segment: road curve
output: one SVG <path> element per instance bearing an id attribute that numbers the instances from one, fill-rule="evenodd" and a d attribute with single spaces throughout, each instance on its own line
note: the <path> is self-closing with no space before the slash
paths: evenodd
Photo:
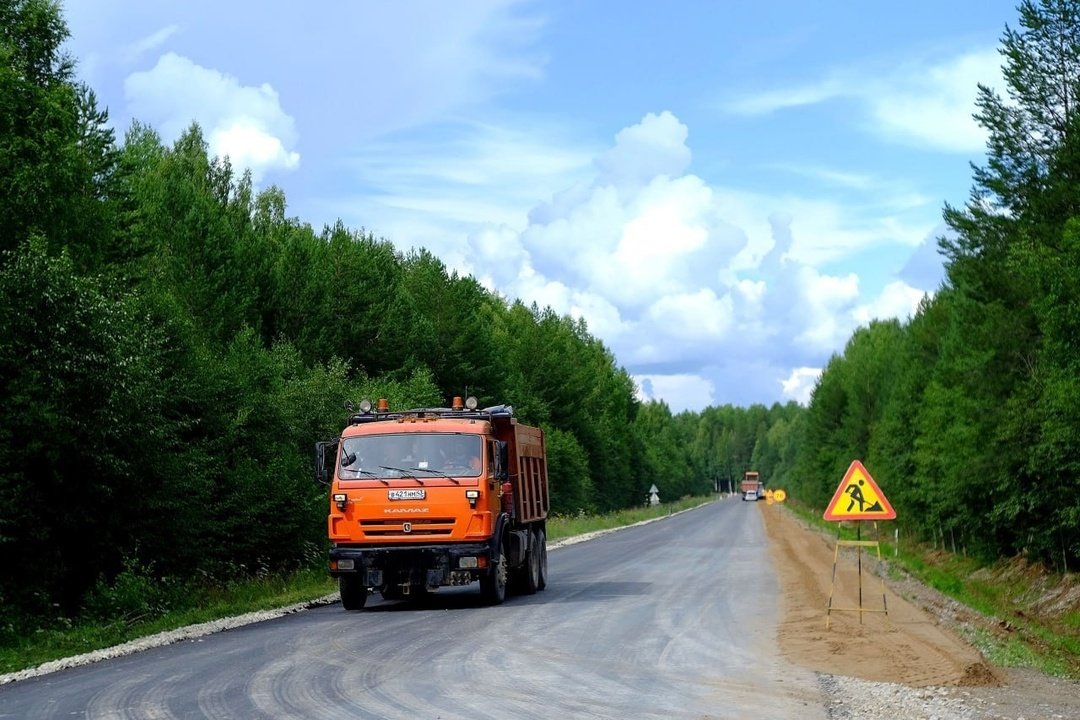
<path id="1" fill-rule="evenodd" d="M 369 600 L 368 609 L 353 614 L 331 605 L 120 658 L 0 686 L 0 718 L 298 718 L 436 718 L 468 720 L 518 718 L 825 718 L 825 700 L 815 674 L 785 662 L 777 651 L 778 583 L 770 565 L 762 520 L 754 505 L 727 499 L 656 522 L 633 527 L 550 551 L 548 589 L 533 596 L 510 597 L 502 607 L 483 607 L 475 587 L 441 591 L 422 605 Z"/>

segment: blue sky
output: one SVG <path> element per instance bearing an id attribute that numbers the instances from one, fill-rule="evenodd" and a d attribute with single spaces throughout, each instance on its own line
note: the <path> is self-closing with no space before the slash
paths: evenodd
<path id="1" fill-rule="evenodd" d="M 908 317 L 923 296 L 939 288 L 943 272 L 936 248 L 944 202 L 963 204 L 971 187 L 971 162 L 981 163 L 986 136 L 971 118 L 977 82 L 1002 90 L 998 46 L 1006 25 L 1017 27 L 1016 3 L 993 0 L 809 3 L 804 0 L 621 2 L 495 0 L 362 2 L 145 2 L 141 0 L 70 0 L 63 5 L 81 78 L 96 90 L 121 138 L 134 118 L 155 127 L 169 143 L 194 120 L 200 123 L 213 151 L 252 171 L 259 187 L 281 186 L 293 215 L 317 227 L 340 219 L 406 249 L 425 246 L 458 272 L 472 274 L 493 291 L 582 318 L 637 381 L 642 398 L 661 398 L 677 411 L 727 403 L 806 401 L 820 370 L 857 328 L 875 318 Z"/>

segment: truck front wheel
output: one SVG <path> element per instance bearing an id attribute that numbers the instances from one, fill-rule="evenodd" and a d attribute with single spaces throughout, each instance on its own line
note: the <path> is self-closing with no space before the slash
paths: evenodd
<path id="1" fill-rule="evenodd" d="M 507 575 L 506 558 L 502 548 L 488 574 L 480 578 L 481 595 L 489 605 L 498 605 L 504 601 L 506 593 Z"/>
<path id="2" fill-rule="evenodd" d="M 361 581 L 358 576 L 342 575 L 339 578 L 339 591 L 342 605 L 344 609 L 350 611 L 363 609 L 366 603 L 368 593 L 367 588 Z"/>

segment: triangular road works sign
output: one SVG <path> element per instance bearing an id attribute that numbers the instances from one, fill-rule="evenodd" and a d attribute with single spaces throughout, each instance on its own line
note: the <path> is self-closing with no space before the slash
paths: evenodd
<path id="1" fill-rule="evenodd" d="M 823 515 L 825 521 L 864 520 L 888 520 L 896 518 L 896 513 L 882 491 L 859 460 L 855 460 L 851 464 Z"/>

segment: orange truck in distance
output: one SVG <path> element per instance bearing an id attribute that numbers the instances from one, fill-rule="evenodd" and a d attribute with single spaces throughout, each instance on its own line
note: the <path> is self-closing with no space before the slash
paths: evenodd
<path id="1" fill-rule="evenodd" d="M 764 488 L 758 472 L 754 471 L 746 471 L 740 486 L 740 493 L 743 500 L 746 501 L 750 500 L 755 501 L 759 500 L 764 494 Z"/>
<path id="2" fill-rule="evenodd" d="M 455 397 L 451 407 L 391 411 L 384 399 L 375 406 L 365 399 L 358 408 L 346 403 L 350 419 L 338 439 L 315 444 L 316 479 L 329 486 L 329 573 L 338 580 L 342 606 L 349 611 L 363 608 L 371 592 L 379 591 L 384 599 L 406 599 L 423 595 L 445 586 L 462 586 L 478 580 L 483 598 L 490 604 L 501 604 L 509 588 L 530 595 L 547 585 L 546 522 L 549 500 L 545 439 L 541 429 L 519 424 L 506 404 L 478 410 L 476 399 Z"/>

